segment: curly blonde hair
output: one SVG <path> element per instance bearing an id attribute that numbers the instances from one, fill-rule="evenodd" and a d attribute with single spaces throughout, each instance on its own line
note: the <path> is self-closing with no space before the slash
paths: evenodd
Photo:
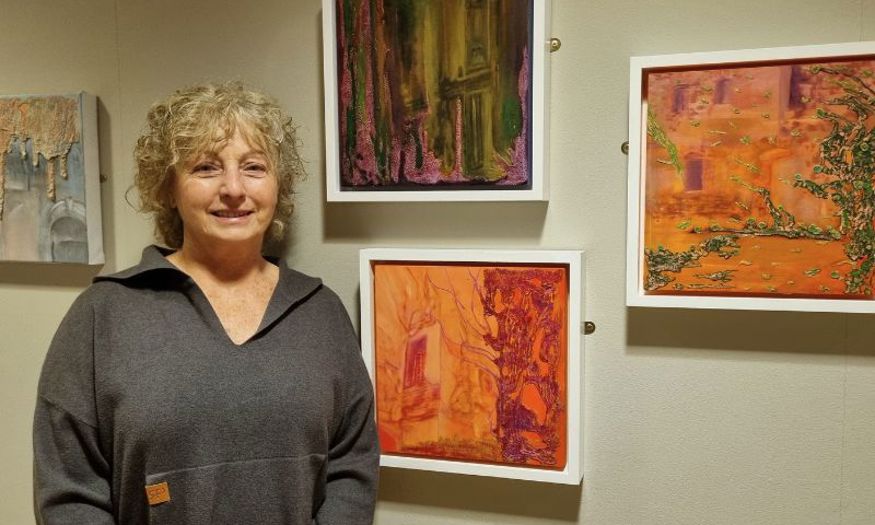
<path id="1" fill-rule="evenodd" d="M 156 236 L 170 248 L 179 249 L 183 241 L 183 225 L 178 212 L 172 203 L 172 189 L 173 175 L 187 162 L 205 153 L 214 152 L 239 129 L 250 143 L 264 151 L 278 180 L 278 195 L 275 213 L 265 238 L 273 241 L 281 239 L 293 211 L 294 181 L 304 175 L 303 163 L 298 151 L 298 142 L 291 118 L 286 115 L 274 99 L 262 93 L 249 89 L 240 82 L 212 83 L 180 89 L 164 100 L 154 104 L 147 113 L 147 129 L 138 139 L 134 154 L 137 167 L 134 182 L 139 194 L 139 210 L 153 215 Z"/>

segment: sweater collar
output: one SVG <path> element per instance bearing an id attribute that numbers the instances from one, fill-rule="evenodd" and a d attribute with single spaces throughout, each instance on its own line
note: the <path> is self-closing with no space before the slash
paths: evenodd
<path id="1" fill-rule="evenodd" d="M 189 277 L 166 259 L 165 256 L 171 254 L 173 250 L 154 245 L 150 245 L 143 250 L 140 262 L 134 266 L 113 274 L 96 276 L 93 282 L 112 281 L 131 286 L 138 281 L 159 282 L 165 278 L 167 284 L 175 280 L 190 281 Z M 277 288 L 265 314 L 262 326 L 270 325 L 292 306 L 304 300 L 321 287 L 322 283 L 321 279 L 315 278 L 289 268 L 285 261 L 279 258 L 267 257 L 270 262 L 277 265 L 280 273 Z"/>

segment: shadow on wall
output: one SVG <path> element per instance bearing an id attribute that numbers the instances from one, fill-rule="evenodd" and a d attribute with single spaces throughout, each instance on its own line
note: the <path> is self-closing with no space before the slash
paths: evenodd
<path id="1" fill-rule="evenodd" d="M 576 523 L 581 506 L 582 486 L 573 486 L 485 477 L 450 474 L 391 468 L 382 468 L 381 472 L 379 501 L 435 507 L 467 511 L 566 521 Z"/>
<path id="2" fill-rule="evenodd" d="M 631 307 L 627 309 L 627 352 L 635 354 L 663 354 L 666 348 L 674 348 L 808 354 L 844 354 L 875 356 L 875 345 L 852 344 L 860 330 L 875 332 L 875 316 L 864 314 L 720 310 Z"/>
<path id="3" fill-rule="evenodd" d="M 98 126 L 99 160 L 101 176 L 101 208 L 103 236 L 103 247 L 105 259 L 105 269 L 115 269 L 115 258 L 116 235 L 115 228 L 115 197 L 116 185 L 120 182 L 115 179 L 114 175 L 112 129 L 113 124 L 111 113 L 101 99 L 98 96 Z M 136 192 L 132 192 L 132 196 L 136 196 Z"/>
<path id="4" fill-rule="evenodd" d="M 499 242 L 512 243 L 516 240 L 530 242 L 541 237 L 547 209 L 547 202 L 483 202 L 477 203 L 463 202 L 453 203 L 422 202 L 418 203 L 330 203 L 325 206 L 323 217 L 324 240 L 365 240 L 376 237 L 386 239 L 421 239 L 426 242 L 451 237 L 455 239 L 490 239 Z"/>

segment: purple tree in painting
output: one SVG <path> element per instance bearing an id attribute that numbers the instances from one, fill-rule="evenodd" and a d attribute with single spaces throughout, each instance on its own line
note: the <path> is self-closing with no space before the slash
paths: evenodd
<path id="1" fill-rule="evenodd" d="M 564 347 L 564 296 L 560 287 L 564 286 L 564 270 L 548 268 L 486 268 L 482 273 L 470 274 L 477 304 L 466 305 L 453 285 L 444 288 L 428 278 L 428 287 L 450 296 L 462 322 L 460 340 L 451 342 L 453 346 L 459 348 L 465 361 L 485 371 L 495 382 L 497 393 L 495 400 L 495 421 L 492 432 L 497 442 L 500 460 L 507 463 L 552 466 L 562 468 L 564 457 L 562 438 L 565 426 L 565 406 L 562 396 L 565 384 Z M 450 338 L 448 332 L 441 332 L 443 337 Z"/>
<path id="2" fill-rule="evenodd" d="M 545 465 L 556 465 L 556 454 L 561 441 L 558 432 L 560 418 L 564 413 L 559 384 L 562 344 L 562 319 L 557 315 L 556 288 L 562 281 L 562 272 L 557 270 L 531 269 L 527 270 L 491 269 L 484 272 L 484 283 L 480 293 L 485 315 L 494 319 L 497 330 L 485 336 L 485 341 L 499 354 L 496 363 L 499 367 L 498 424 L 498 437 L 505 461 L 520 463 L 536 462 Z M 533 388 L 542 404 L 543 412 L 540 416 L 526 406 L 525 391 Z"/>

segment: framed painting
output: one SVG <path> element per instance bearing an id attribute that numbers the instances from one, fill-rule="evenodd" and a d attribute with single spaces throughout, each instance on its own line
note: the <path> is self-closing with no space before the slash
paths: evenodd
<path id="1" fill-rule="evenodd" d="M 95 96 L 80 92 L 72 95 L 29 96 L 0 96 L 0 261 L 22 261 L 66 263 L 100 264 L 104 262 L 102 239 L 96 100 Z"/>
<path id="2" fill-rule="evenodd" d="M 583 352 L 580 330 L 582 287 L 582 252 L 572 251 L 511 251 L 368 249 L 361 251 L 362 350 L 375 387 L 377 420 L 382 450 L 381 465 L 386 466 L 579 485 L 582 478 L 582 405 Z"/>
<path id="3" fill-rule="evenodd" d="M 327 200 L 332 201 L 446 201 L 547 200 L 547 109 L 550 0 L 323 0 L 323 11 Z"/>
<path id="4" fill-rule="evenodd" d="M 627 305 L 634 306 L 847 312 L 875 312 L 875 187 L 875 42 L 854 43 L 631 58 L 627 282 Z"/>

